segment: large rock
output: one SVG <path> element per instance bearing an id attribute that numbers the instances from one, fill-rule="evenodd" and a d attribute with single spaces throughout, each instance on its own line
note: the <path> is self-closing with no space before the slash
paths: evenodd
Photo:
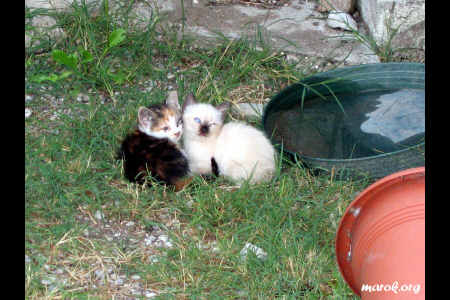
<path id="1" fill-rule="evenodd" d="M 379 45 L 387 42 L 390 37 L 391 29 L 399 28 L 399 29 L 393 40 L 393 47 L 411 47 L 425 49 L 425 0 L 405 0 L 401 1 L 395 0 L 357 0 L 357 6 L 363 20 L 367 25 L 371 35 L 375 39 Z"/>
<path id="2" fill-rule="evenodd" d="M 264 41 L 268 42 L 275 48 L 292 53 L 315 57 L 329 58 L 333 60 L 345 60 L 347 64 L 358 64 L 379 62 L 378 57 L 369 49 L 353 39 L 350 33 L 344 35 L 341 29 L 334 29 L 329 27 L 326 20 L 321 13 L 317 11 L 317 3 L 313 1 L 292 1 L 291 5 L 282 7 L 278 9 L 268 10 L 239 5 L 225 6 L 190 5 L 185 0 L 185 8 L 181 8 L 178 1 L 176 10 L 167 13 L 169 21 L 174 24 L 179 23 L 184 13 L 185 19 L 185 33 L 194 35 L 200 38 L 201 43 L 213 42 L 216 36 L 224 36 L 231 39 L 243 37 L 263 36 Z"/>
<path id="3" fill-rule="evenodd" d="M 238 5 L 211 6 L 209 0 L 187 0 L 183 1 L 175 0 L 150 0 L 135 2 L 132 8 L 132 13 L 136 15 L 144 27 L 146 22 L 150 21 L 156 6 L 158 12 L 163 15 L 160 26 L 183 25 L 169 28 L 184 28 L 183 34 L 191 34 L 196 36 L 199 43 L 217 42 L 217 36 L 224 36 L 231 39 L 243 37 L 256 38 L 263 36 L 264 41 L 271 44 L 274 48 L 307 56 L 325 58 L 333 60 L 345 60 L 345 64 L 358 64 L 379 62 L 379 58 L 363 44 L 353 39 L 351 33 L 332 28 L 318 11 L 316 1 L 292 1 L 291 5 L 269 10 Z M 74 1 L 80 4 L 82 0 L 25 0 L 26 7 L 43 8 L 62 10 L 68 9 Z M 95 10 L 102 2 L 98 0 L 86 0 L 87 4 Z M 109 0 L 109 6 L 111 10 L 122 0 Z M 30 33 L 26 31 L 26 45 L 33 44 Z M 34 25 L 41 21 L 39 16 L 35 16 L 32 21 Z M 353 22 L 349 21 L 343 23 L 352 23 L 351 27 L 355 30 L 356 26 Z M 52 22 L 47 19 L 42 21 Z M 50 26 L 42 26 L 48 29 Z"/>
<path id="4" fill-rule="evenodd" d="M 25 6 L 29 8 L 40 8 L 49 9 L 64 10 L 70 7 L 71 3 L 73 3 L 73 0 L 25 0 Z M 95 0 L 86 0 L 86 3 L 88 4 L 92 3 L 97 1 Z M 78 1 L 74 1 L 80 3 L 83 1 L 79 0 Z"/>

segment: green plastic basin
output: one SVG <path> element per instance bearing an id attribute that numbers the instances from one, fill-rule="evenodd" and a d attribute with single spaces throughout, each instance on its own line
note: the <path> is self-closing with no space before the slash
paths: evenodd
<path id="1" fill-rule="evenodd" d="M 351 176 L 365 176 L 380 178 L 398 171 L 414 167 L 424 166 L 425 162 L 425 65 L 416 63 L 381 63 L 347 67 L 316 74 L 288 87 L 272 98 L 264 110 L 262 119 L 265 132 L 276 146 L 299 159 L 309 167 L 321 169 L 346 177 Z"/>

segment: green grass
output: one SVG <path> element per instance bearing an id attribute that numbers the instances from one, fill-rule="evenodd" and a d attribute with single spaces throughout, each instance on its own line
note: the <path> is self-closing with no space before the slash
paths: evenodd
<path id="1" fill-rule="evenodd" d="M 25 243 L 25 252 L 29 260 L 25 265 L 25 287 L 27 299 L 123 299 L 132 295 L 131 289 L 121 284 L 119 289 L 110 283 L 101 284 L 95 273 L 110 268 L 111 272 L 104 272 L 111 282 L 122 276 L 127 284 L 135 274 L 142 290 L 157 292 L 160 299 L 300 299 L 355 299 L 338 272 L 334 254 L 334 238 L 338 223 L 346 207 L 367 182 L 337 181 L 328 175 L 314 176 L 301 166 L 282 161 L 277 176 L 269 183 L 236 189 L 223 178 L 210 183 L 198 177 L 184 190 L 177 194 L 162 186 L 144 189 L 129 183 L 123 178 L 121 162 L 114 159 L 122 137 L 134 127 L 138 106 L 164 101 L 168 88 L 177 88 L 181 95 L 193 90 L 200 101 L 211 103 L 249 101 L 256 102 L 273 95 L 282 88 L 309 74 L 302 65 L 287 62 L 283 54 L 276 52 L 260 38 L 232 41 L 222 38 L 216 47 L 204 50 L 195 46 L 195 40 L 184 37 L 181 41 L 174 31 L 160 25 L 161 17 L 156 12 L 146 27 L 137 30 L 128 5 L 109 11 L 104 0 L 103 6 L 72 5 L 72 12 L 65 13 L 42 10 L 26 11 L 27 31 L 35 30 L 29 21 L 34 15 L 45 14 L 54 16 L 66 35 L 55 39 L 42 34 L 27 50 L 25 58 L 26 78 L 25 92 L 34 98 L 25 104 L 33 113 L 25 122 Z M 157 248 L 146 245 L 145 239 L 156 227 L 167 233 L 173 244 L 172 248 Z M 247 242 L 262 248 L 268 255 L 263 261 L 251 254 L 243 261 L 239 253 Z M 50 49 L 56 49 L 75 59 L 74 64 L 65 65 Z M 125 38 L 110 48 L 111 34 L 120 28 Z M 89 96 L 83 103 L 77 100 L 79 95 Z M 93 60 L 83 61 L 88 55 Z"/>

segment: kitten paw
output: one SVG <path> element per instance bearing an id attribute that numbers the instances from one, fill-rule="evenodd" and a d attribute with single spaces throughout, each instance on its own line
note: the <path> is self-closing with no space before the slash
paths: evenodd
<path id="1" fill-rule="evenodd" d="M 188 185 L 192 182 L 193 178 L 194 177 L 187 177 L 189 178 L 184 178 L 179 180 L 174 184 L 175 188 L 175 192 L 178 192 L 182 190 Z"/>

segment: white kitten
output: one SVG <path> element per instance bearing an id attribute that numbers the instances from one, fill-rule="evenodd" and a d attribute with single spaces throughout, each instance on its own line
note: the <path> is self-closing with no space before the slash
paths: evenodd
<path id="1" fill-rule="evenodd" d="M 275 149 L 262 132 L 253 127 L 240 122 L 231 122 L 223 124 L 226 110 L 229 106 L 228 102 L 215 107 L 209 104 L 197 103 L 192 95 L 188 95 L 183 105 L 183 115 L 184 131 L 183 138 L 184 146 L 189 162 L 191 171 L 195 174 L 212 174 L 212 157 L 217 162 L 219 174 L 230 178 L 238 184 L 249 179 L 251 184 L 269 181 L 275 172 Z"/>

